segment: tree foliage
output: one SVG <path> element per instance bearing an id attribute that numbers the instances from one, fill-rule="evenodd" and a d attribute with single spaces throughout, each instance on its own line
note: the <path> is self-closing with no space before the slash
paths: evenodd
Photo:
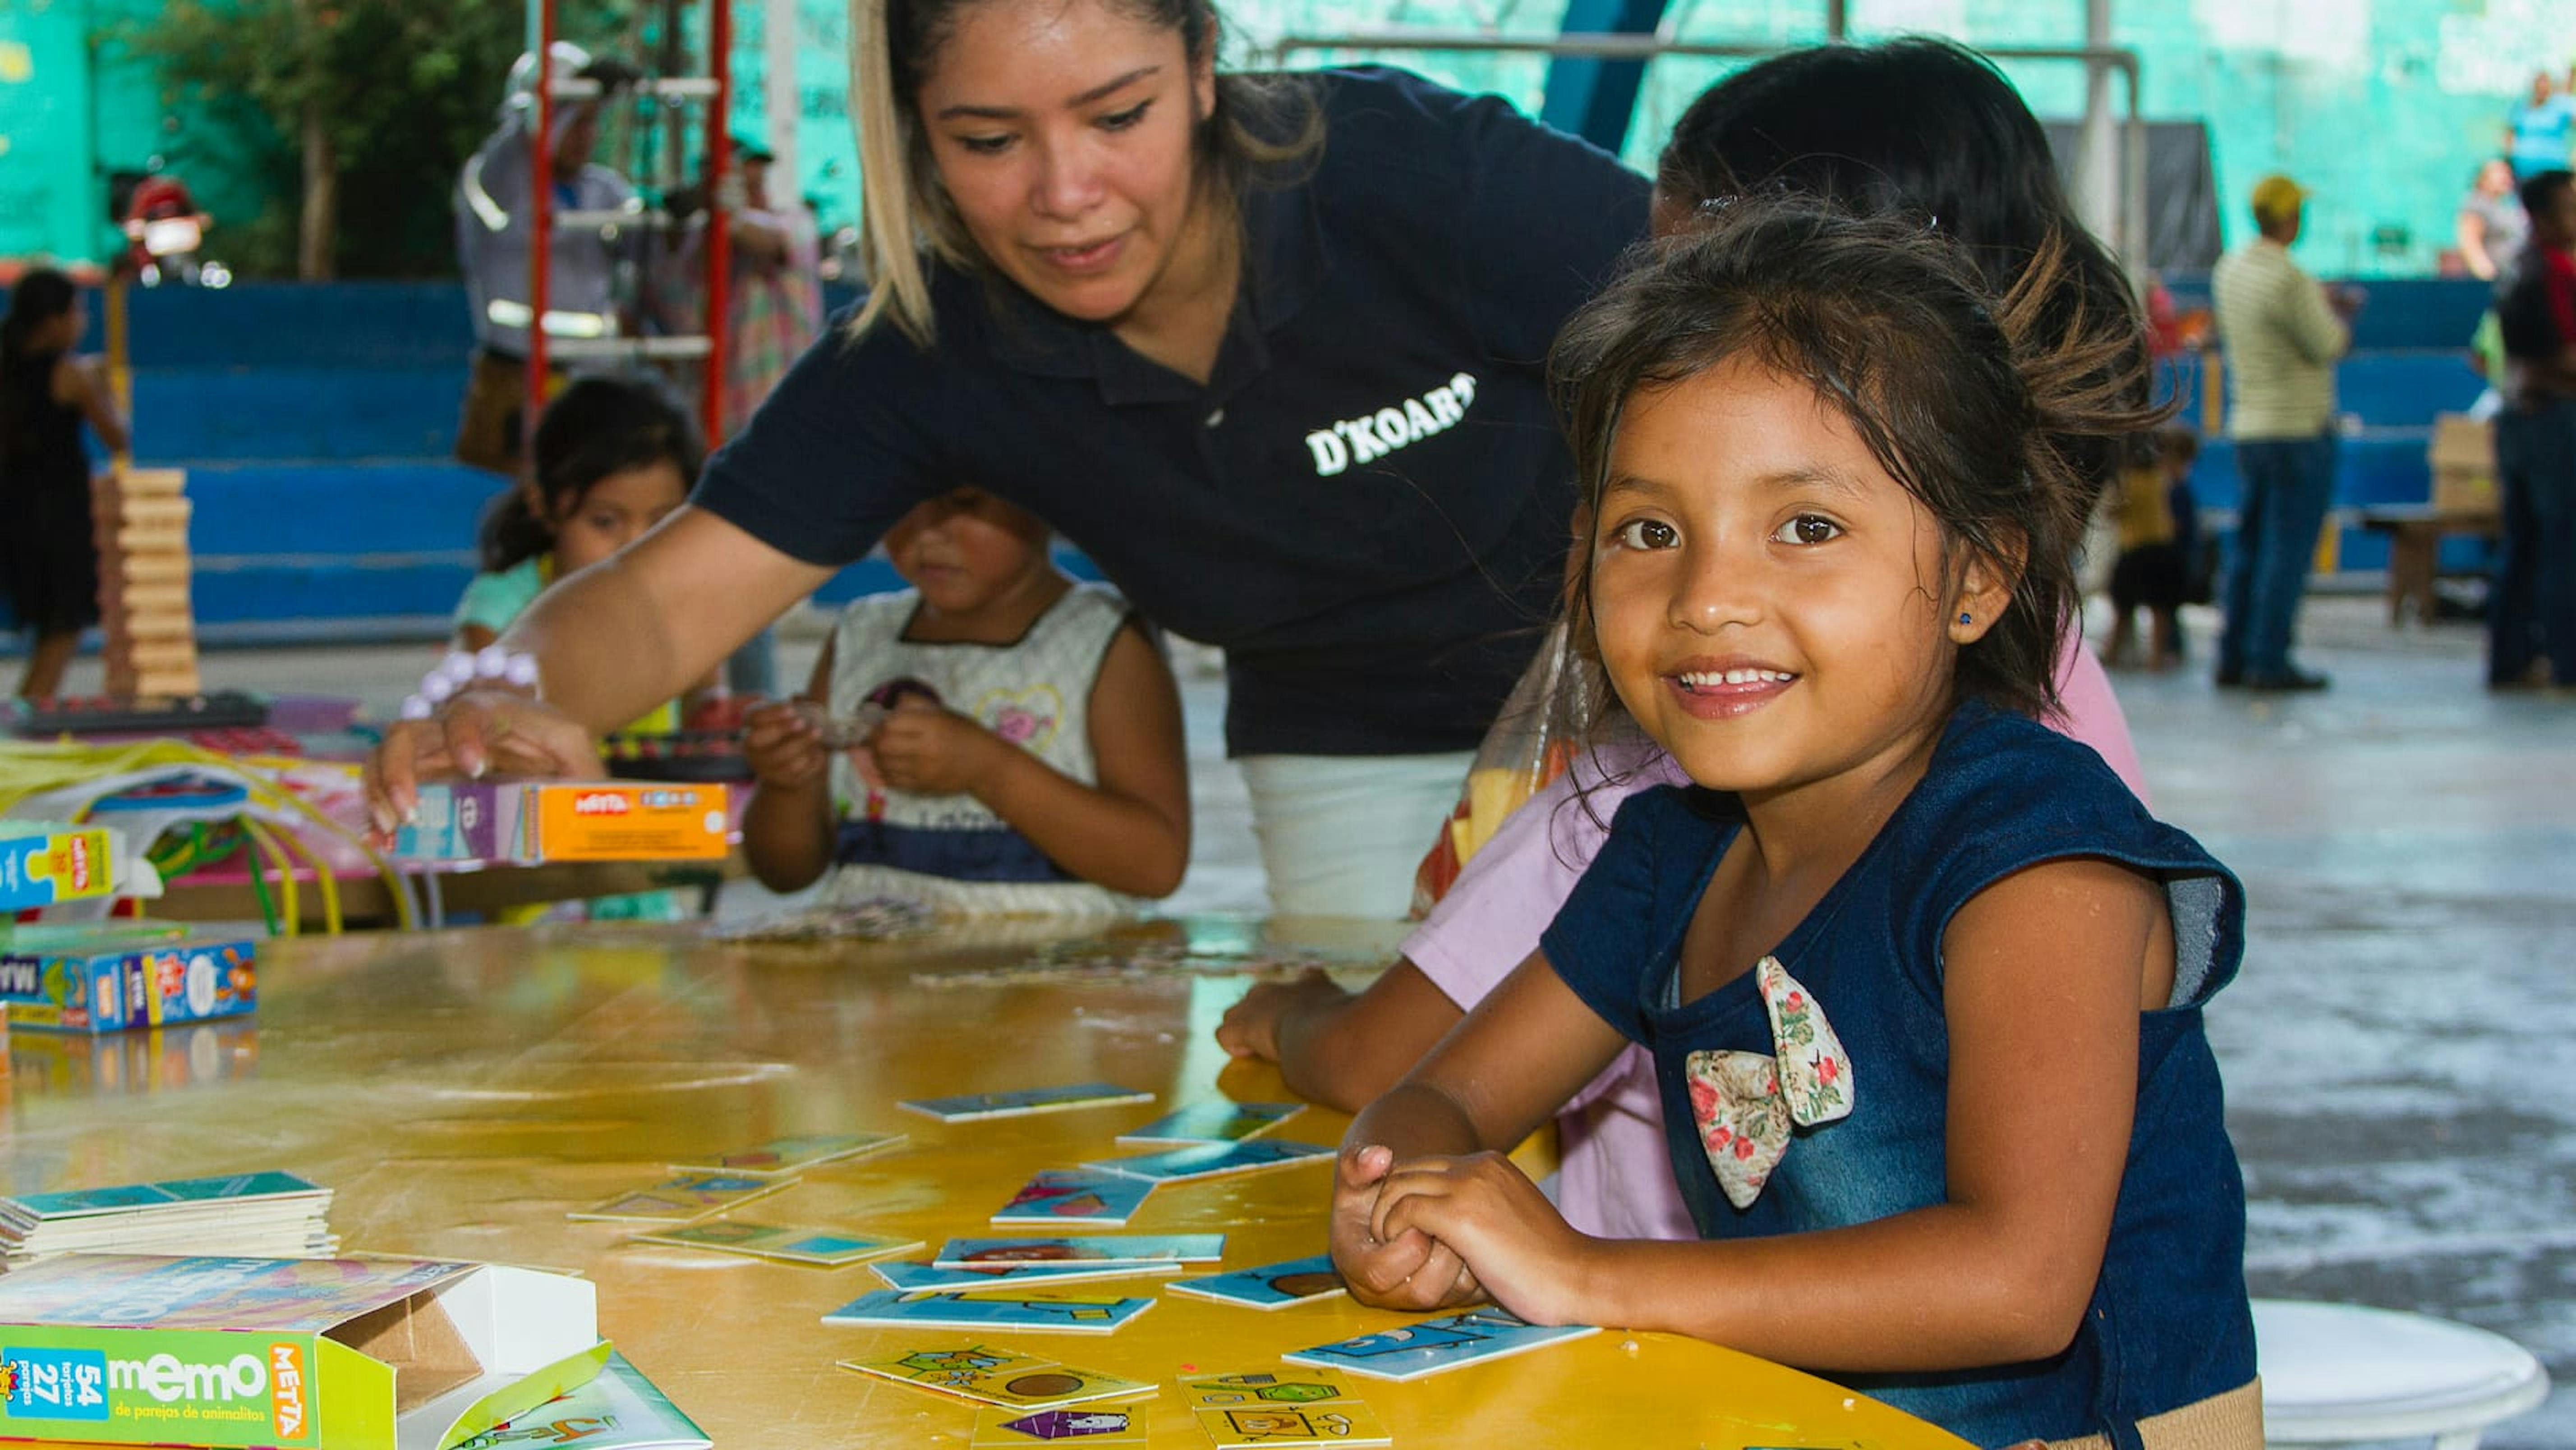
<path id="1" fill-rule="evenodd" d="M 238 270 L 254 275 L 430 276 L 454 272 L 451 190 L 457 168 L 491 130 L 509 68 L 524 46 L 525 0 L 169 0 L 153 18 L 130 23 L 119 39 L 215 115 L 238 118 L 220 129 L 228 145 L 260 151 L 249 168 L 283 183 L 272 215 L 226 226 L 224 255 Z M 557 32 L 595 46 L 617 46 L 624 30 L 608 0 L 560 0 Z"/>

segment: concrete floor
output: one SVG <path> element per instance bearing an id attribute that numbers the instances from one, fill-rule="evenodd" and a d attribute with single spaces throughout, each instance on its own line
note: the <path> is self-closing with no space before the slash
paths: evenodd
<path id="1" fill-rule="evenodd" d="M 2576 1046 L 2576 698 L 2486 694 L 2474 628 L 2389 630 L 2377 598 L 2313 600 L 2303 627 L 2305 662 L 2335 675 L 2332 692 L 2297 699 L 2215 692 L 2202 671 L 2118 677 L 2160 814 L 2192 831 L 2246 880 L 2252 909 L 2245 971 L 2209 1012 L 2250 1194 L 2249 1270 L 2257 1294 L 2366 1303 L 2438 1314 L 2506 1333 L 2540 1355 L 2561 1387 L 2542 1409 L 2489 1434 L 2494 1450 L 2576 1446 Z M 1172 910 L 1258 912 L 1264 903 L 1241 785 L 1217 745 L 1223 684 L 1205 659 L 1183 661 L 1198 820 L 1192 872 Z M 383 713 L 410 687 L 429 652 L 407 648 L 232 651 L 209 658 L 214 684 L 361 695 Z M 790 639 L 781 652 L 787 679 L 802 679 L 813 644 Z M 95 688 L 95 661 L 83 662 L 72 688 Z"/>

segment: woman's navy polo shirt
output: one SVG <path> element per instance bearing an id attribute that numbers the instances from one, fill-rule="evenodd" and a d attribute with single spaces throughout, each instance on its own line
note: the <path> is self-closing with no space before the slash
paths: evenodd
<path id="1" fill-rule="evenodd" d="M 1544 391 L 1543 360 L 1556 330 L 1646 231 L 1648 183 L 1600 150 L 1534 123 L 1495 97 L 1466 97 L 1397 70 L 1317 72 L 1326 139 L 1306 179 L 1245 197 L 1246 278 L 1207 386 L 1133 353 L 1105 326 L 1067 320 L 1005 281 L 937 267 L 931 280 L 938 341 L 925 352 L 889 324 L 850 345 L 835 332 L 806 354 L 700 481 L 693 501 L 792 557 L 832 567 L 860 558 L 917 501 L 968 484 L 1027 507 L 1071 539 L 1157 624 L 1227 650 L 1230 684 L 1227 736 L 1232 753 L 1410 754 L 1473 748 L 1500 706 L 1557 598 L 1574 497 L 1570 462 Z"/>
<path id="2" fill-rule="evenodd" d="M 1540 944 L 1558 976 L 1612 1028 L 1647 1047 L 1655 1059 L 1673 1169 L 1703 1238 L 1750 1238 L 1867 1223 L 1945 1201 L 1948 1046 L 1942 943 L 1953 914 L 1983 889 L 2033 863 L 2082 856 L 2119 861 L 2163 883 L 2174 931 L 2176 983 L 2170 1007 L 2141 1014 L 2136 1110 L 2108 1243 L 2087 1311 L 2071 1345 L 2047 1361 L 1941 1373 L 1832 1376 L 1982 1445 L 2105 1434 L 2113 1445 L 2135 1450 L 2137 1421 L 2246 1385 L 2256 1368 L 2242 1261 L 2245 1209 L 2240 1171 L 2223 1123 L 2221 1079 L 2203 1027 L 2202 1006 L 2235 975 L 2242 957 L 2244 903 L 2238 880 L 2185 833 L 2155 820 L 2092 750 L 2024 717 L 1972 702 L 1953 713 L 1925 775 L 1850 868 L 1772 952 L 1813 999 L 1840 1039 L 1850 1065 L 1850 1115 L 1796 1132 L 1758 1199 L 1739 1211 L 1722 1194 L 1697 1132 L 1685 1066 L 1694 1050 L 1774 1052 L 1770 1022 L 1750 971 L 1690 1002 L 1678 1001 L 1679 948 L 1716 865 L 1742 823 L 1732 797 L 1663 786 L 1623 801 L 1606 842 Z"/>

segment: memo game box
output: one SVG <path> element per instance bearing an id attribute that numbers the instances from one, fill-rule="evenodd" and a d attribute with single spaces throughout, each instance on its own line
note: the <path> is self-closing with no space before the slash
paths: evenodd
<path id="1" fill-rule="evenodd" d="M 496 862 L 523 865 L 567 861 L 653 861 L 721 859 L 728 849 L 727 789 L 720 783 L 538 783 L 465 782 L 421 785 L 415 819 L 397 830 L 394 855 L 411 860 Z"/>
<path id="2" fill-rule="evenodd" d="M 400 1259 L 320 1260 L 73 1255 L 11 1272 L 0 1280 L 0 1438 L 106 1443 L 351 1450 L 442 1450 L 584 1383 L 597 1374 L 611 1347 L 596 1335 L 594 1287 L 582 1280 L 502 1266 Z"/>
<path id="3" fill-rule="evenodd" d="M 256 1008 L 255 942 L 246 939 L 188 938 L 171 928 L 157 933 L 35 926 L 0 936 L 0 1000 L 12 1027 L 22 1030 L 101 1034 L 133 1028 L 159 1027 L 246 1015 Z"/>

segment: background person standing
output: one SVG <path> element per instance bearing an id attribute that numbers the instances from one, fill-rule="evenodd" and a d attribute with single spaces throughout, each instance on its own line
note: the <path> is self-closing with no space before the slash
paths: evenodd
<path id="1" fill-rule="evenodd" d="M 531 303 L 531 137 L 539 72 L 531 56 L 521 56 L 506 87 L 499 125 L 461 169 L 454 199 L 458 248 L 477 343 L 454 448 L 460 462 L 515 477 L 522 458 L 529 328 L 536 321 Z M 557 210 L 613 211 L 635 201 L 634 187 L 617 171 L 594 162 L 602 102 L 639 78 L 633 67 L 613 58 L 594 59 L 569 42 L 554 43 L 545 78 L 598 80 L 603 96 L 562 102 L 550 113 L 547 178 Z M 607 231 L 564 230 L 551 238 L 545 330 L 548 337 L 611 337 L 621 331 L 615 296 L 620 250 Z"/>
<path id="2" fill-rule="evenodd" d="M 2501 385 L 2506 407 L 2497 416 L 2497 457 L 2504 533 L 2490 606 L 2489 686 L 2499 689 L 2539 684 L 2576 685 L 2576 176 L 2558 168 L 2524 181 L 2520 192 L 2531 221 L 2531 239 L 2520 266 L 2499 291 L 2496 310 L 2506 363 Z"/>
<path id="3" fill-rule="evenodd" d="M 2216 673 L 2219 685 L 2288 690 L 2323 689 L 2328 678 L 2293 666 L 2288 653 L 2313 554 L 2332 497 L 2336 464 L 2334 365 L 2350 346 L 2349 316 L 2360 306 L 2357 291 L 2324 288 L 2290 257 L 2289 248 L 2300 236 L 2306 192 L 2287 176 L 2271 175 L 2256 183 L 2250 203 L 2260 235 L 2219 262 L 2212 279 L 2215 322 L 2227 360 L 2228 424 L 2241 481 L 2237 537 L 2226 588 Z"/>

